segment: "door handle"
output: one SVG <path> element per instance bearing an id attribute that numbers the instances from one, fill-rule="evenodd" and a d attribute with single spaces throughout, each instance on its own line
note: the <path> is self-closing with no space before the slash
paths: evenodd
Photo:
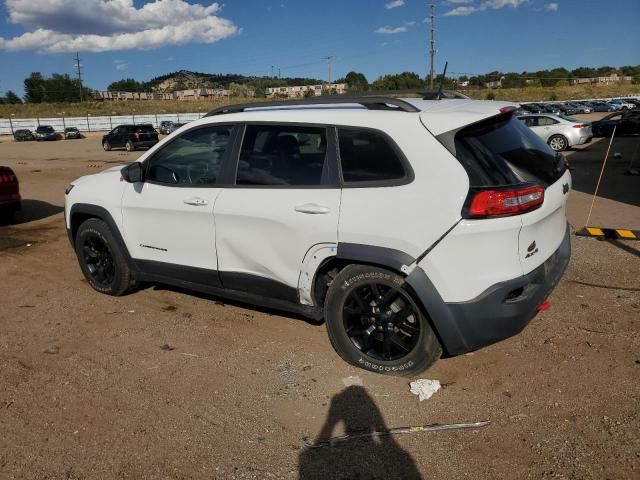
<path id="1" fill-rule="evenodd" d="M 310 203 L 308 204 L 300 205 L 295 207 L 294 210 L 297 212 L 309 214 L 326 214 L 330 212 L 330 210 L 328 207 Z"/>
<path id="2" fill-rule="evenodd" d="M 196 197 L 194 197 L 183 201 L 185 204 L 195 206 L 205 206 L 209 204 L 208 200 L 202 198 Z"/>

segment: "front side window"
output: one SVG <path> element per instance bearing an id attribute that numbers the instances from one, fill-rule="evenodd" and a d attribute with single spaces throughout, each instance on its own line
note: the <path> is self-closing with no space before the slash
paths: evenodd
<path id="1" fill-rule="evenodd" d="M 340 157 L 343 179 L 345 183 L 363 183 L 397 181 L 406 177 L 406 172 L 398 154 L 383 134 L 374 131 L 351 128 L 338 128 Z"/>
<path id="2" fill-rule="evenodd" d="M 328 162 L 327 155 L 327 136 L 326 129 L 322 127 L 312 127 L 289 125 L 248 125 L 243 139 L 236 179 L 236 185 L 269 186 L 318 186 L 326 184 Z"/>
<path id="3" fill-rule="evenodd" d="M 163 147 L 150 158 L 146 178 L 147 180 L 168 185 L 184 185 L 205 186 L 215 184 L 219 175 L 224 157 L 230 147 L 230 140 L 233 127 L 229 126 L 211 126 L 190 130 L 181 135 Z"/>

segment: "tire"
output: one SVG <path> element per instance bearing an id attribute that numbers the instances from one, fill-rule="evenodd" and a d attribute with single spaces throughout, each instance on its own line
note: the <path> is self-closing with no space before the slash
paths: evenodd
<path id="1" fill-rule="evenodd" d="M 111 151 L 112 148 L 109 142 L 108 141 L 104 141 L 103 143 L 103 147 L 104 151 Z"/>
<path id="2" fill-rule="evenodd" d="M 114 296 L 121 296 L 128 290 L 132 283 L 131 273 L 125 258 L 109 227 L 101 219 L 91 218 L 82 223 L 79 228 L 75 240 L 75 249 L 81 269 L 88 283 L 97 291 L 104 294 Z"/>
<path id="3" fill-rule="evenodd" d="M 568 141 L 564 136 L 560 135 L 552 135 L 549 139 L 547 143 L 554 151 L 559 152 L 567 150 L 568 146 Z"/>
<path id="4" fill-rule="evenodd" d="M 133 145 L 131 141 L 127 141 L 125 145 L 126 150 L 129 152 L 135 151 L 136 149 L 134 145 Z"/>
<path id="5" fill-rule="evenodd" d="M 346 362 L 369 371 L 390 375 L 413 376 L 427 369 L 439 359 L 442 353 L 442 348 L 425 314 L 414 299 L 413 295 L 400 275 L 381 268 L 365 265 L 350 265 L 342 270 L 332 282 L 327 293 L 324 310 L 328 335 L 335 350 Z"/>

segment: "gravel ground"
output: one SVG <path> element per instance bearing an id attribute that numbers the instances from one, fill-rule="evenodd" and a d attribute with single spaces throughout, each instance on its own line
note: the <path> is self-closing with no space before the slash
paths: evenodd
<path id="1" fill-rule="evenodd" d="M 0 138 L 0 162 L 17 170 L 26 206 L 17 223 L 0 227 L 0 479 L 179 479 L 328 478 L 619 479 L 640 477 L 640 241 L 608 242 L 572 236 L 573 258 L 565 276 L 550 298 L 552 309 L 537 316 L 522 334 L 474 353 L 441 360 L 421 378 L 438 379 L 446 386 L 422 404 L 409 391 L 408 379 L 376 375 L 345 365 L 331 348 L 324 327 L 296 317 L 156 285 L 117 299 L 96 294 L 84 281 L 64 230 L 62 210 L 64 186 L 76 177 L 136 158 L 139 153 L 102 152 L 96 135 L 82 140 L 47 143 L 16 143 Z M 623 158 L 610 160 L 592 218 L 592 225 L 640 229 L 640 178 L 622 175 L 639 141 L 639 137 L 618 140 L 614 146 Z M 569 211 L 572 228 L 584 226 L 607 141 L 598 141 L 570 152 L 576 190 L 571 193 Z M 359 429 L 484 420 L 492 423 L 483 429 L 406 435 L 349 442 L 332 448 L 309 448 L 307 443 Z M 344 386 L 344 377 L 359 376 L 363 385 Z"/>

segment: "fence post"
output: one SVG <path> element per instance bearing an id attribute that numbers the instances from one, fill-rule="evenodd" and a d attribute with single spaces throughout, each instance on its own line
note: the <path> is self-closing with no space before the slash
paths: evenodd
<path id="1" fill-rule="evenodd" d="M 63 129 L 66 129 L 66 125 L 65 118 L 64 116 L 62 117 Z"/>
<path id="2" fill-rule="evenodd" d="M 154 113 L 155 119 L 155 128 L 158 128 L 159 126 L 158 122 L 157 113 Z"/>
<path id="3" fill-rule="evenodd" d="M 10 127 L 12 136 L 13 134 L 14 136 L 14 131 L 12 123 L 12 120 L 9 116 Z"/>
<path id="4" fill-rule="evenodd" d="M 38 116 L 37 119 L 37 125 L 40 126 L 40 121 Z"/>
<path id="5" fill-rule="evenodd" d="M 110 114 L 109 117 L 110 130 L 113 130 L 112 121 L 112 117 Z"/>
<path id="6" fill-rule="evenodd" d="M 180 123 L 180 115 L 178 112 L 177 117 L 178 120 L 177 123 Z"/>
<path id="7" fill-rule="evenodd" d="M 86 119 L 87 127 L 87 131 L 91 132 L 89 120 L 89 114 L 87 114 Z"/>

